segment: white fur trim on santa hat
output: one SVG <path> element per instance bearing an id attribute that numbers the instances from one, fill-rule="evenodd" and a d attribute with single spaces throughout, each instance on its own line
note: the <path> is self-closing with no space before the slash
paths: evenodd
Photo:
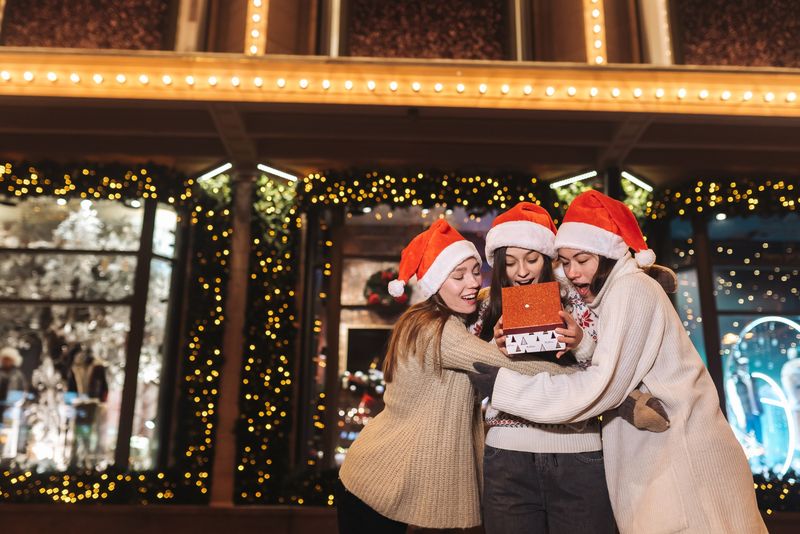
<path id="1" fill-rule="evenodd" d="M 547 256 L 552 259 L 555 254 L 554 242 L 555 236 L 549 229 L 537 223 L 528 221 L 510 221 L 493 226 L 487 234 L 485 250 L 486 258 L 489 265 L 493 265 L 493 254 L 496 249 L 503 247 L 517 247 L 536 251 Z"/>
<path id="2" fill-rule="evenodd" d="M 650 249 L 646 249 L 635 253 L 635 258 L 637 264 L 641 267 L 648 267 L 654 264 L 656 260 L 656 256 L 654 251 Z"/>
<path id="3" fill-rule="evenodd" d="M 476 248 L 472 242 L 465 240 L 460 240 L 450 244 L 439 253 L 433 263 L 427 270 L 424 276 L 418 280 L 418 285 L 422 293 L 424 300 L 435 294 L 450 274 L 460 263 L 469 258 L 473 257 L 477 259 L 479 263 L 482 261 Z"/>
<path id="4" fill-rule="evenodd" d="M 620 235 L 614 233 L 594 225 L 580 222 L 565 222 L 560 225 L 555 240 L 555 249 L 570 248 L 593 253 L 612 259 L 620 259 L 627 253 L 629 248 Z"/>
<path id="5" fill-rule="evenodd" d="M 393 297 L 397 298 L 404 294 L 405 286 L 405 282 L 398 279 L 396 279 L 389 282 L 388 287 L 388 293 Z"/>

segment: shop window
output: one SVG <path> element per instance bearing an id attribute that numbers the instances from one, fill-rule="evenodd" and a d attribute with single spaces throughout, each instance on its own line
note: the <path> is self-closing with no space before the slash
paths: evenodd
<path id="1" fill-rule="evenodd" d="M 800 361 L 797 356 L 800 342 L 800 242 L 796 233 L 800 219 L 795 213 L 782 217 L 731 217 L 709 222 L 709 236 L 712 246 L 715 292 L 721 342 L 722 367 L 728 419 L 744 449 L 754 472 L 785 475 L 789 469 L 800 470 L 800 452 L 798 448 L 798 424 L 800 420 Z"/>
<path id="2" fill-rule="evenodd" d="M 113 464 L 124 469 L 149 469 L 155 467 L 161 442 L 160 413 L 165 387 L 160 383 L 169 341 L 167 337 L 176 257 L 177 213 L 170 207 L 150 203 L 54 199 L 41 197 L 22 200 L 5 200 L 0 207 L 0 258 L 5 286 L 0 290 L 0 346 L 3 352 L 0 391 L 2 418 L 0 422 L 0 463 L 5 467 L 41 472 L 80 469 L 102 470 Z M 119 458 L 119 442 L 130 439 L 130 456 Z M 126 380 L 126 371 L 132 361 L 137 367 L 136 381 Z M 125 405 L 132 405 L 132 420 L 124 421 Z M 142 262 L 149 264 L 149 275 L 141 280 Z"/>

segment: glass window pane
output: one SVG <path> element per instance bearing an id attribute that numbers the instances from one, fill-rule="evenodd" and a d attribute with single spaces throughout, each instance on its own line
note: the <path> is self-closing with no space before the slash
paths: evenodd
<path id="1" fill-rule="evenodd" d="M 159 204 L 156 210 L 154 235 L 153 238 L 153 253 L 171 258 L 175 257 L 176 230 L 177 228 L 177 213 L 171 206 Z"/>
<path id="2" fill-rule="evenodd" d="M 4 273 L 4 279 L 15 281 L 0 286 L 0 298 L 9 299 L 43 299 L 104 300 L 122 300 L 132 295 L 137 258 L 132 255 L 96 255 L 45 253 L 0 252 L 0 272 Z"/>
<path id="3" fill-rule="evenodd" d="M 40 197 L 21 200 L 10 200 L 14 205 L 0 204 L 0 248 L 53 248 L 99 250 L 115 250 L 138 251 L 142 226 L 143 210 L 136 201 L 132 202 L 130 207 L 120 202 L 104 200 L 68 200 L 49 197 Z"/>
<path id="4" fill-rule="evenodd" d="M 678 280 L 678 288 L 676 296 L 676 304 L 678 313 L 682 321 L 688 335 L 706 365 L 707 359 L 705 352 L 704 335 L 702 325 L 702 319 L 700 307 L 700 299 L 698 287 L 697 273 L 697 269 L 686 269 L 676 273 Z"/>
<path id="5" fill-rule="evenodd" d="M 158 412 L 161 378 L 163 364 L 165 335 L 168 316 L 168 301 L 171 287 L 172 265 L 167 261 L 155 259 L 151 262 L 150 281 L 147 302 L 143 343 L 140 355 L 135 408 L 131 439 L 130 465 L 133 470 L 153 469 L 157 458 L 158 445 Z"/>
<path id="6" fill-rule="evenodd" d="M 754 474 L 769 471 L 781 476 L 790 468 L 800 470 L 800 451 L 798 447 L 797 433 L 800 422 L 800 359 L 797 354 L 800 343 L 800 316 L 765 316 L 743 315 L 721 316 L 719 321 L 723 356 L 723 371 L 728 419 L 747 455 Z"/>
<path id="7" fill-rule="evenodd" d="M 0 463 L 11 468 L 41 472 L 74 469 L 104 469 L 112 463 L 116 443 L 125 367 L 125 345 L 129 327 L 130 308 L 126 306 L 25 306 L 0 304 L 0 338 L 6 346 L 15 349 L 21 357 L 5 363 L 4 373 L 21 374 L 25 386 L 20 389 L 8 389 L 2 399 L 2 421 L 0 425 Z"/>

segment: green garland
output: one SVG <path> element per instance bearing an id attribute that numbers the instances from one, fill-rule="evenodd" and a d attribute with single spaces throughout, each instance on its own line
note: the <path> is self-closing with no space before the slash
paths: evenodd
<path id="1" fill-rule="evenodd" d="M 170 503 L 207 503 L 210 465 L 216 418 L 209 406 L 214 406 L 218 397 L 216 371 L 220 367 L 223 324 L 221 309 L 227 275 L 226 250 L 230 233 L 228 209 L 196 187 L 192 180 L 166 167 L 150 164 L 84 164 L 64 165 L 53 162 L 29 163 L 5 162 L 0 168 L 0 195 L 15 197 L 43 196 L 116 200 L 154 199 L 176 205 L 182 217 L 188 216 L 194 228 L 196 245 L 191 278 L 187 346 L 182 348 L 180 357 L 183 375 L 180 399 L 178 459 L 174 467 L 164 471 L 135 473 L 112 468 L 102 473 L 91 471 L 37 474 L 5 471 L 0 474 L 0 496 L 4 502 L 99 502 L 123 504 Z"/>
<path id="2" fill-rule="evenodd" d="M 645 212 L 651 220 L 695 217 L 710 218 L 717 213 L 724 213 L 729 216 L 758 216 L 783 215 L 797 211 L 800 207 L 800 178 L 758 180 L 748 179 L 703 179 L 688 183 L 683 186 L 665 189 L 658 194 L 652 204 Z"/>

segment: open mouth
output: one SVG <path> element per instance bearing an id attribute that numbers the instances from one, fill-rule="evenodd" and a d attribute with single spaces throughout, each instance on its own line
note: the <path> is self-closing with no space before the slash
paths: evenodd
<path id="1" fill-rule="evenodd" d="M 461 297 L 463 301 L 464 300 L 470 302 L 475 302 L 475 301 L 477 297 L 477 293 L 473 293 L 473 294 L 466 295 Z"/>
<path id="2" fill-rule="evenodd" d="M 528 279 L 526 280 L 517 280 L 515 281 L 516 285 L 518 285 L 523 286 L 532 284 L 535 281 L 532 279 Z"/>
<path id="3" fill-rule="evenodd" d="M 574 284 L 577 291 L 579 295 L 583 298 L 587 297 L 590 293 L 590 288 L 589 284 Z"/>

